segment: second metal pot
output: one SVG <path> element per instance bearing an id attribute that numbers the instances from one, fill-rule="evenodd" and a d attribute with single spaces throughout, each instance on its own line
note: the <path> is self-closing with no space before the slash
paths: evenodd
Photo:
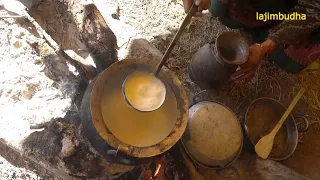
<path id="1" fill-rule="evenodd" d="M 249 54 L 249 46 L 244 38 L 238 33 L 229 31 L 231 32 L 224 32 L 219 35 L 214 42 L 206 44 L 197 51 L 193 56 L 188 67 L 188 70 L 190 79 L 203 89 L 207 89 L 216 88 L 222 85 L 226 81 L 227 81 L 232 73 L 235 72 L 238 66 L 246 62 Z"/>
<path id="2" fill-rule="evenodd" d="M 278 101 L 274 99 L 264 97 L 266 98 L 260 98 L 252 102 L 247 109 L 245 116 L 243 125 L 246 133 L 253 146 L 258 142 L 261 137 L 271 132 L 275 125 L 279 120 L 286 109 L 286 107 Z M 290 115 L 285 121 L 285 122 L 277 134 L 275 138 L 273 148 L 268 158 L 274 160 L 282 160 L 286 159 L 291 156 L 294 152 L 297 146 L 298 142 L 298 132 L 305 132 L 308 128 L 308 120 L 303 116 L 295 116 L 291 113 Z M 295 122 L 298 118 L 302 120 L 300 126 Z"/>

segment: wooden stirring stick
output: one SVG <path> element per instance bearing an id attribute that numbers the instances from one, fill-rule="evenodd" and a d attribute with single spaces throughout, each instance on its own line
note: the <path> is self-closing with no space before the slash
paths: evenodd
<path id="1" fill-rule="evenodd" d="M 305 88 L 301 88 L 300 90 L 292 102 L 279 121 L 271 132 L 267 135 L 261 138 L 255 146 L 255 151 L 261 158 L 266 159 L 269 155 L 272 149 L 275 136 L 281 127 L 284 122 L 287 118 L 303 94 L 305 90 Z"/>
<path id="2" fill-rule="evenodd" d="M 197 11 L 198 7 L 193 3 L 193 4 L 190 9 L 188 13 L 180 26 L 180 27 L 171 43 L 167 49 L 158 66 L 156 71 L 155 71 L 154 75 L 157 76 L 157 75 L 160 71 L 162 67 L 168 58 L 170 54 L 178 40 L 180 36 L 184 30 L 187 25 L 189 24 L 192 17 Z"/>

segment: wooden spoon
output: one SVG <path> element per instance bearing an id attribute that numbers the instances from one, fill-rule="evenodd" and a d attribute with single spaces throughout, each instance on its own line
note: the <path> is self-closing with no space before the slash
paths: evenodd
<path id="1" fill-rule="evenodd" d="M 293 100 L 290 105 L 281 118 L 272 131 L 267 135 L 261 138 L 255 146 L 255 151 L 261 158 L 266 159 L 269 155 L 272 149 L 275 136 L 281 127 L 284 122 L 287 118 L 296 104 L 299 100 L 303 94 L 305 90 L 305 88 L 301 88 L 297 95 L 296 96 Z"/>

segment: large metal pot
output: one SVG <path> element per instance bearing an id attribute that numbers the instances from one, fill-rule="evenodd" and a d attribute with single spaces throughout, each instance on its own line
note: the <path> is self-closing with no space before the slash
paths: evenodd
<path id="1" fill-rule="evenodd" d="M 200 88 L 205 89 L 217 88 L 227 81 L 232 73 L 235 72 L 238 66 L 246 62 L 249 54 L 249 47 L 245 39 L 238 33 L 229 31 L 231 32 L 224 32 L 219 35 L 214 42 L 206 44 L 197 51 L 193 56 L 188 67 L 189 76 L 191 80 L 195 82 Z"/>
<path id="2" fill-rule="evenodd" d="M 130 164 L 138 164 L 147 161 L 151 158 L 161 154 L 170 149 L 181 137 L 187 125 L 188 113 L 188 102 L 186 93 L 177 77 L 166 67 L 162 68 L 158 76 L 165 84 L 168 92 L 174 94 L 170 97 L 166 97 L 168 102 L 173 102 L 175 109 L 173 109 L 166 111 L 162 109 L 163 112 L 172 112 L 176 113 L 173 120 L 172 118 L 169 123 L 173 123 L 170 129 L 164 129 L 168 134 L 156 143 L 149 145 L 134 145 L 130 143 L 131 141 L 124 142 L 118 134 L 114 133 L 114 127 L 110 128 L 109 124 L 113 122 L 118 123 L 110 119 L 111 115 L 102 112 L 102 105 L 105 108 L 112 108 L 112 111 L 109 111 L 110 114 L 117 112 L 121 114 L 134 113 L 129 105 L 123 109 L 117 109 L 118 105 L 125 102 L 125 100 L 121 91 L 119 96 L 113 98 L 117 100 L 114 104 L 104 105 L 102 101 L 107 92 L 113 93 L 111 91 L 119 86 L 122 87 L 123 80 L 131 73 L 137 70 L 142 70 L 151 72 L 155 71 L 158 64 L 156 61 L 148 59 L 126 59 L 115 63 L 101 73 L 91 82 L 84 95 L 81 107 L 81 111 L 82 125 L 85 133 L 92 146 L 102 155 L 106 157 L 110 161 L 115 163 Z M 129 117 L 129 119 L 125 119 L 126 124 L 119 124 L 124 127 L 117 127 L 120 128 L 124 128 L 128 131 L 132 130 L 130 126 L 136 126 L 136 124 L 132 124 Z M 143 138 L 140 142 L 148 141 L 149 136 L 141 136 L 140 132 L 136 132 L 130 135 L 133 141 L 135 136 Z M 144 121 L 147 123 L 142 123 L 140 128 L 148 128 L 148 121 L 143 119 L 140 121 Z M 157 134 L 157 130 L 162 127 L 156 128 L 153 125 L 154 133 Z M 158 110 L 151 112 L 140 112 L 143 113 L 157 113 Z M 164 102 L 163 108 L 167 108 Z M 124 120 L 122 119 L 117 119 L 117 121 Z M 162 111 L 160 107 L 158 111 Z M 166 116 L 171 116 L 167 114 Z"/>
<path id="3" fill-rule="evenodd" d="M 283 114 L 286 110 L 286 107 L 281 103 L 275 99 L 269 98 L 263 97 L 265 98 L 260 98 L 252 102 L 247 109 L 244 120 L 244 128 L 247 135 L 253 146 L 260 140 L 260 138 L 270 133 Z M 287 118 L 277 134 L 276 134 L 273 147 L 271 153 L 268 158 L 274 160 L 282 160 L 286 159 L 291 156 L 294 152 L 297 146 L 298 142 L 298 132 L 305 132 L 308 128 L 308 120 L 303 116 L 294 116 L 293 114 L 289 114 L 291 115 Z M 302 125 L 297 127 L 296 119 L 302 119 L 301 124 Z"/>
<path id="4" fill-rule="evenodd" d="M 197 169 L 201 171 L 201 168 L 217 170 L 217 174 L 223 177 L 231 177 L 237 173 L 237 169 L 231 166 L 239 156 L 241 152 L 243 144 L 243 134 L 240 121 L 234 113 L 227 107 L 220 103 L 208 100 L 197 101 L 197 95 L 193 98 L 194 103 L 189 107 L 189 115 L 187 127 L 185 132 L 181 139 L 181 145 L 188 156 L 196 166 Z M 228 174 L 219 173 L 225 169 L 231 169 Z"/>

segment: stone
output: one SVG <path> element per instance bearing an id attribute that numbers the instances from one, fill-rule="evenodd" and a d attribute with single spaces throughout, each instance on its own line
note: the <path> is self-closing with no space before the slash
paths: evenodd
<path id="1" fill-rule="evenodd" d="M 161 61 L 163 54 L 153 45 L 145 39 L 143 38 L 134 38 L 128 43 L 130 44 L 128 49 L 129 49 L 128 53 L 127 58 L 146 58 L 153 59 L 159 62 Z"/>

